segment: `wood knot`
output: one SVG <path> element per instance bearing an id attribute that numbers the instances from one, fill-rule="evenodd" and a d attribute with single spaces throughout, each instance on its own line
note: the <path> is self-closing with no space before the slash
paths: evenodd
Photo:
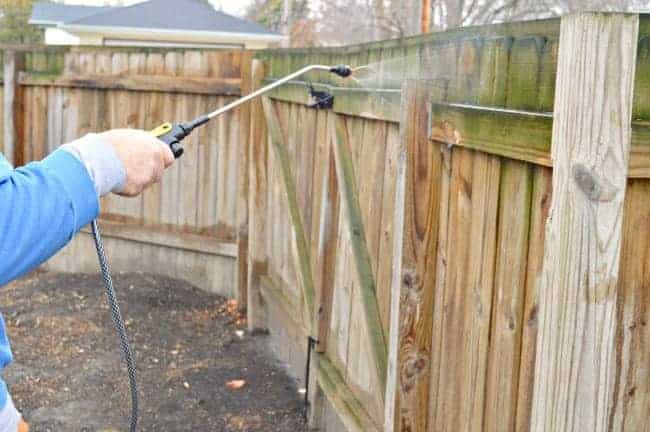
<path id="1" fill-rule="evenodd" d="M 402 364 L 400 372 L 400 379 L 401 389 L 403 393 L 408 394 L 414 389 L 419 377 L 428 369 L 429 361 L 425 351 L 418 351 L 413 347 L 408 353 Z"/>
<path id="2" fill-rule="evenodd" d="M 572 170 L 572 174 L 575 181 L 578 186 L 591 201 L 602 202 L 612 201 L 618 192 L 618 188 L 605 178 L 600 176 L 584 165 L 578 163 L 573 165 Z"/>
<path id="3" fill-rule="evenodd" d="M 529 325 L 533 325 L 537 324 L 538 312 L 538 305 L 534 304 L 529 313 L 527 321 Z"/>
<path id="4" fill-rule="evenodd" d="M 411 269 L 408 269 L 403 271 L 402 280 L 403 285 L 404 285 L 408 288 L 413 288 L 419 286 L 420 282 L 420 279 L 418 274 L 415 270 Z"/>

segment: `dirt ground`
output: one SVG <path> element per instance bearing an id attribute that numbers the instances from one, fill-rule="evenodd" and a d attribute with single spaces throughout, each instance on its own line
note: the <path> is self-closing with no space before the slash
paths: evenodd
<path id="1" fill-rule="evenodd" d="M 303 431 L 301 396 L 294 383 L 266 352 L 266 336 L 243 333 L 245 324 L 230 304 L 220 297 L 206 293 L 177 280 L 143 274 L 116 274 L 116 288 L 138 366 L 141 404 L 141 431 Z M 127 430 L 129 403 L 127 379 L 101 281 L 97 275 L 68 275 L 49 273 L 38 273 L 0 290 L 0 309 L 5 316 L 15 359 L 4 373 L 15 402 L 32 426 L 31 432 Z M 244 386 L 238 389 L 233 388 L 233 380 L 244 380 Z"/>

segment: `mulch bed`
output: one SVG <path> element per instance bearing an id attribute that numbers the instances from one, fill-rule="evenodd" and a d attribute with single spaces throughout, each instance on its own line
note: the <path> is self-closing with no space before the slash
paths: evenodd
<path id="1" fill-rule="evenodd" d="M 246 334 L 244 318 L 239 315 L 234 304 L 218 296 L 201 291 L 181 281 L 145 274 L 115 274 L 115 284 L 138 367 L 141 404 L 140 431 L 303 431 L 301 396 L 295 384 L 266 351 L 266 336 Z M 0 289 L 0 309 L 4 315 L 13 347 L 14 363 L 5 370 L 4 377 L 9 384 L 14 402 L 30 423 L 32 432 L 127 430 L 129 406 L 128 381 L 101 281 L 97 275 L 37 273 Z"/>

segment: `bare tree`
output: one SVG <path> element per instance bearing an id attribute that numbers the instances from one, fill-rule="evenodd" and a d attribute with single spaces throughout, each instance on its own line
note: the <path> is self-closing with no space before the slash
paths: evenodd
<path id="1" fill-rule="evenodd" d="M 245 11 L 246 18 L 259 23 L 272 30 L 281 32 L 288 34 L 293 23 L 308 17 L 310 9 L 309 8 L 308 0 L 255 0 L 248 5 Z"/>
<path id="2" fill-rule="evenodd" d="M 650 7 L 650 0 L 434 0 L 433 6 L 436 28 L 445 29 L 471 25 L 476 25 L 510 21 L 548 18 L 565 14 L 570 12 L 582 10 L 599 11 L 636 11 Z"/>
<path id="3" fill-rule="evenodd" d="M 304 7 L 308 0 L 293 0 L 292 9 L 299 5 L 300 17 L 293 18 L 292 22 L 301 24 L 295 27 L 295 31 L 306 36 L 297 38 L 292 44 L 301 43 L 327 45 L 342 45 L 409 36 L 420 33 L 421 0 L 334 0 L 320 1 L 310 0 L 313 10 L 306 14 Z M 579 10 L 634 11 L 650 8 L 650 0 L 431 0 L 432 31 L 437 31 L 472 25 L 546 18 L 560 15 Z M 248 11 L 248 16 L 274 29 L 281 22 L 282 6 L 287 0 L 255 0 Z"/>
<path id="4" fill-rule="evenodd" d="M 374 31 L 374 14 L 373 7 L 375 6 L 371 0 L 332 0 L 325 2 L 321 2 L 319 8 L 315 12 L 318 25 L 318 32 L 321 38 L 322 43 L 326 45 L 337 45 L 358 43 L 372 40 L 377 36 Z"/>

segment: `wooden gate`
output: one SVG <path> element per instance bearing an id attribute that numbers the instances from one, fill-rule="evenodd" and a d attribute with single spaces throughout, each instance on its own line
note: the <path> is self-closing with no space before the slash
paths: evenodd
<path id="1" fill-rule="evenodd" d="M 286 109 L 268 98 L 263 98 L 263 106 L 270 137 L 275 179 L 268 180 L 281 186 L 279 192 L 286 205 L 290 229 L 288 236 L 290 254 L 286 263 L 294 267 L 298 289 L 294 315 L 313 325 L 304 329 L 306 334 L 314 336 L 317 342 L 319 382 L 335 405 L 344 406 L 346 398 L 341 373 L 359 378 L 356 383 L 357 399 L 367 401 L 368 407 L 359 406 L 354 414 L 363 430 L 374 430 L 381 413 L 386 377 L 387 346 L 377 298 L 376 273 L 379 257 L 380 232 L 368 233 L 365 223 L 381 211 L 381 183 L 378 190 L 359 190 L 358 185 L 375 184 L 367 176 L 383 179 L 382 167 L 384 158 L 385 136 L 380 137 L 384 142 L 364 149 L 360 148 L 363 125 L 359 119 L 348 119 L 333 113 L 321 115 L 311 108 L 303 107 L 297 109 L 313 111 L 306 116 L 320 116 L 323 123 L 320 131 L 307 129 L 313 125 L 292 122 L 292 108 Z M 307 197 L 307 189 L 320 196 L 320 214 L 310 216 L 315 196 Z M 305 140 L 292 143 L 287 137 L 296 135 L 290 129 L 303 126 Z M 345 338 L 335 338 L 336 343 L 327 344 L 329 332 L 349 335 Z M 322 148 L 316 148 L 319 133 L 324 133 L 326 138 Z M 314 146 L 313 151 L 296 151 L 295 145 Z M 310 176 L 318 168 L 324 180 L 319 184 L 318 177 Z M 356 429 L 355 422 L 343 419 L 350 430 Z M 312 156 L 313 160 L 295 159 L 296 154 Z M 374 412 L 375 416 L 367 414 L 366 410 Z"/>
<path id="2" fill-rule="evenodd" d="M 251 180 L 249 217 L 250 223 L 249 321 L 252 328 L 265 327 L 295 329 L 279 336 L 288 347 L 279 355 L 298 371 L 304 367 L 308 335 L 316 339 L 310 397 L 314 408 L 312 419 L 333 417 L 322 411 L 322 399 L 327 399 L 347 429 L 369 431 L 381 429 L 387 371 L 387 338 L 390 315 L 390 271 L 392 262 L 396 159 L 399 137 L 398 118 L 389 117 L 365 103 L 348 112 L 368 96 L 363 92 L 337 96 L 337 108 L 330 112 L 309 107 L 307 86 L 291 85 L 264 98 L 252 107 L 253 129 L 263 122 L 268 130 L 252 130 L 250 164 Z M 254 62 L 253 75 L 259 79 L 261 62 Z M 278 317 L 289 321 L 280 326 L 267 322 Z"/>

